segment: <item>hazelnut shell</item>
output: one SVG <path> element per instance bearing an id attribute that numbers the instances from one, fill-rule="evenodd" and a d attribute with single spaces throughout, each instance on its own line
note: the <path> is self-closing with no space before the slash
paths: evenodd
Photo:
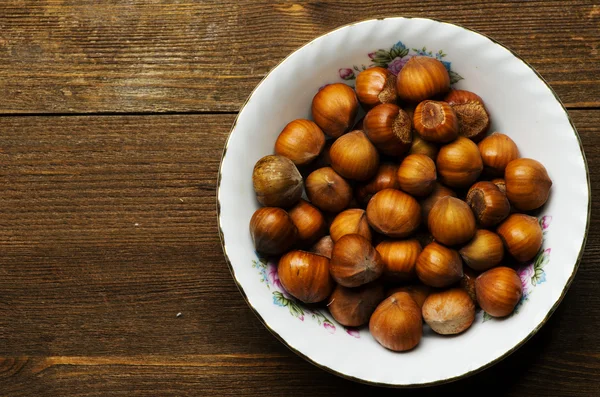
<path id="1" fill-rule="evenodd" d="M 343 236 L 334 243 L 330 265 L 330 271 L 332 276 L 337 283 L 346 287 L 357 287 L 364 284 L 370 283 L 380 277 L 384 269 L 384 265 L 379 254 L 367 239 L 362 236 L 355 234 L 351 234 Z"/>
<path id="2" fill-rule="evenodd" d="M 373 177 L 376 173 L 379 167 L 379 155 L 376 149 L 370 141 L 362 131 L 352 131 L 336 139 L 331 148 L 329 154 L 331 161 L 331 167 L 344 178 L 361 181 L 365 181 Z"/>
<path id="3" fill-rule="evenodd" d="M 456 140 L 441 147 L 436 160 L 437 171 L 439 180 L 446 186 L 457 188 L 465 188 L 473 184 L 480 175 L 483 169 L 483 163 L 477 145 L 467 138 L 459 137 Z"/>
<path id="4" fill-rule="evenodd" d="M 512 214 L 498 227 L 497 232 L 510 254 L 516 259 L 521 262 L 526 262 L 534 258 L 541 248 L 543 241 L 543 235 L 542 230 L 537 218 L 523 214 Z"/>
<path id="5" fill-rule="evenodd" d="M 404 292 L 397 292 L 380 303 L 374 312 L 369 322 L 369 330 L 376 341 L 386 348 L 395 351 L 407 351 L 417 346 L 421 339 L 422 335 L 422 318 L 420 308 L 410 295 Z"/>
<path id="6" fill-rule="evenodd" d="M 515 307 L 522 297 L 522 286 L 520 278 L 513 269 L 506 267 L 496 267 L 483 273 L 477 278 L 475 283 L 477 300 L 480 307 L 491 316 L 496 317 L 505 317 L 512 313 Z"/>
<path id="7" fill-rule="evenodd" d="M 381 301 L 385 298 L 383 286 L 379 283 L 375 282 L 355 288 L 349 288 L 337 285 L 328 301 L 327 306 L 331 314 L 336 321 L 345 326 L 352 327 L 358 327 L 367 324 L 372 314 Z"/>
<path id="8" fill-rule="evenodd" d="M 279 259 L 278 268 L 278 277 L 284 289 L 294 297 L 306 303 L 314 303 L 322 301 L 328 297 L 333 289 L 334 285 L 329 273 L 329 258 L 305 251 L 290 251 Z"/>
<path id="9" fill-rule="evenodd" d="M 358 111 L 359 105 L 358 100 L 354 91 L 351 87 L 341 83 L 337 83 L 327 85 L 318 92 L 313 99 L 312 104 L 312 118 L 325 134 L 335 138 L 339 137 L 350 130 L 354 123 Z"/>
<path id="10" fill-rule="evenodd" d="M 451 106 L 445 102 L 427 100 L 418 104 L 413 115 L 413 124 L 414 128 L 423 139 L 431 142 L 442 143 L 446 143 L 454 140 L 458 135 L 458 119 Z"/>
<path id="11" fill-rule="evenodd" d="M 472 92 L 464 90 L 451 90 L 444 99 L 452 108 L 457 116 L 459 128 L 459 134 L 476 142 L 484 138 L 490 126 L 490 118 L 483 101 L 479 96 Z"/>
<path id="12" fill-rule="evenodd" d="M 511 161 L 506 167 L 504 177 L 506 184 L 506 194 L 511 204 L 519 210 L 526 211 L 537 209 L 546 203 L 552 185 L 552 181 L 548 175 L 545 167 L 539 162 L 535 160 L 526 158 L 522 158 Z"/>
<path id="13" fill-rule="evenodd" d="M 278 137 L 275 143 L 275 154 L 289 158 L 295 165 L 300 166 L 308 164 L 317 158 L 323 150 L 325 145 L 325 136 L 321 129 L 312 121 L 302 119 L 298 119 L 287 124 Z"/>
<path id="14" fill-rule="evenodd" d="M 398 74 L 396 87 L 399 98 L 403 101 L 417 103 L 440 94 L 443 94 L 450 89 L 450 78 L 448 72 L 444 66 L 439 60 L 425 56 L 415 56 L 410 58 Z"/>
<path id="15" fill-rule="evenodd" d="M 364 237 L 370 242 L 372 238 L 371 231 L 368 223 L 365 210 L 360 209 L 348 209 L 338 214 L 334 219 L 330 227 L 330 236 L 334 242 L 338 240 L 343 236 L 349 234 L 358 234 Z"/>
<path id="16" fill-rule="evenodd" d="M 269 255 L 278 255 L 284 253 L 296 243 L 298 236 L 298 231 L 291 218 L 285 210 L 275 207 L 262 207 L 255 211 L 250 222 L 250 230 L 251 236 L 254 246 L 258 252 Z"/>
<path id="17" fill-rule="evenodd" d="M 416 278 L 415 268 L 417 259 L 422 250 L 420 243 L 416 239 L 406 240 L 384 241 L 378 244 L 376 249 L 379 253 L 384 264 L 383 277 L 388 280 L 393 281 L 404 281 L 411 280 Z"/>
<path id="18" fill-rule="evenodd" d="M 393 189 L 384 189 L 373 196 L 369 202 L 367 209 L 367 218 L 370 225 L 378 232 L 390 237 L 399 238 L 405 238 L 414 232 L 418 227 L 421 221 L 421 211 L 418 202 L 411 196 L 401 191 Z"/>
<path id="19" fill-rule="evenodd" d="M 428 224 L 429 230 L 435 239 L 443 244 L 450 246 L 467 243 L 475 234 L 476 230 L 476 224 L 474 215 L 467 203 L 457 198 L 446 196 L 437 201 L 431 210 L 428 217 Z"/>
<path id="20" fill-rule="evenodd" d="M 312 204 L 324 211 L 335 212 L 339 212 L 348 207 L 353 197 L 352 189 L 346 180 L 329 167 L 325 167 L 314 171 L 307 177 L 305 185 L 307 195 Z"/>
<path id="21" fill-rule="evenodd" d="M 260 159 L 254 166 L 252 180 L 257 199 L 262 206 L 289 208 L 298 202 L 302 195 L 303 189 L 303 179 L 300 173 L 292 161 L 285 157 L 277 155 L 269 155 Z"/>
<path id="22" fill-rule="evenodd" d="M 398 182 L 401 189 L 405 192 L 414 196 L 426 196 L 433 191 L 437 177 L 435 165 L 434 161 L 428 156 L 421 154 L 412 154 L 404 158 L 397 171 Z"/>
<path id="23" fill-rule="evenodd" d="M 431 327 L 434 332 L 444 335 L 449 335 L 461 333 L 471 326 L 475 317 L 475 305 L 467 292 L 460 288 L 455 288 L 444 291 L 431 293 L 424 302 L 422 308 L 423 317 L 426 323 Z"/>
<path id="24" fill-rule="evenodd" d="M 419 279 L 425 284 L 432 287 L 441 288 L 449 286 L 460 280 L 463 275 L 462 261 L 457 251 L 453 250 L 435 242 L 433 242 L 425 247 L 417 259 L 416 268 L 416 272 Z"/>
<path id="25" fill-rule="evenodd" d="M 520 154 L 517 146 L 511 138 L 504 134 L 494 132 L 494 133 L 482 140 L 478 145 L 486 173 L 491 176 L 503 176 L 507 165 L 512 161 L 519 158 Z"/>
<path id="26" fill-rule="evenodd" d="M 396 84 L 396 76 L 386 69 L 381 67 L 372 67 L 362 71 L 357 75 L 356 80 L 355 88 L 358 99 L 363 106 L 368 109 L 383 103 L 393 103 L 397 101 Z"/>

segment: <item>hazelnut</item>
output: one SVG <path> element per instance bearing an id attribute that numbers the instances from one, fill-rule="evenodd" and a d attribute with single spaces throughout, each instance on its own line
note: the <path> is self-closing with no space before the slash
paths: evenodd
<path id="1" fill-rule="evenodd" d="M 396 85 L 396 76 L 386 69 L 381 67 L 371 67 L 359 73 L 356 78 L 356 94 L 361 104 L 367 109 L 369 109 L 380 104 L 387 103 L 393 103 L 397 100 Z"/>
<path id="2" fill-rule="evenodd" d="M 345 178 L 362 181 L 372 178 L 376 173 L 379 167 L 379 156 L 377 150 L 362 131 L 353 131 L 342 136 L 335 140 L 330 150 L 331 167 L 340 175 Z"/>
<path id="3" fill-rule="evenodd" d="M 335 242 L 345 235 L 350 234 L 358 234 L 364 237 L 370 242 L 372 238 L 370 228 L 367 219 L 365 210 L 360 209 L 348 209 L 338 214 L 333 221 L 330 227 L 330 235 L 333 241 Z"/>
<path id="4" fill-rule="evenodd" d="M 414 232 L 418 227 L 421 221 L 421 211 L 418 202 L 411 196 L 398 190 L 392 189 L 384 189 L 374 195 L 369 202 L 367 209 L 367 218 L 370 225 L 378 232 L 390 237 L 397 238 L 403 238 L 408 236 Z"/>
<path id="5" fill-rule="evenodd" d="M 439 149 L 436 145 L 421 138 L 421 137 L 417 132 L 413 132 L 412 142 L 411 147 L 408 153 L 411 154 L 422 154 L 427 156 L 431 158 L 435 163 Z"/>
<path id="6" fill-rule="evenodd" d="M 522 158 L 511 161 L 505 168 L 506 194 L 511 204 L 515 206 L 518 210 L 527 211 L 537 209 L 546 203 L 552 184 L 545 167 L 539 162 L 535 160 L 526 158 Z"/>
<path id="7" fill-rule="evenodd" d="M 414 196 L 426 196 L 433 191 L 437 177 L 435 165 L 434 161 L 426 155 L 418 154 L 413 154 L 404 158 L 398 169 L 397 174 L 399 184 L 401 189 L 405 192 Z"/>
<path id="8" fill-rule="evenodd" d="M 286 211 L 282 209 L 274 207 L 264 207 L 258 209 L 253 215 L 250 222 L 250 233 L 255 248 L 258 252 L 269 255 L 278 255 L 283 253 L 289 249 L 297 241 L 298 235 L 298 230 L 290 217 Z"/>
<path id="9" fill-rule="evenodd" d="M 303 180 L 300 173 L 292 161 L 286 157 L 275 155 L 269 155 L 262 158 L 255 164 L 252 177 L 254 189 L 258 200 L 263 206 L 288 208 L 298 202 L 302 195 L 303 188 L 302 184 Z"/>
<path id="10" fill-rule="evenodd" d="M 348 183 L 330 167 L 325 167 L 312 172 L 306 180 L 306 192 L 309 199 L 315 206 L 324 211 L 339 212 L 348 207 L 352 199 L 352 189 Z"/>
<path id="11" fill-rule="evenodd" d="M 497 232 L 510 254 L 516 259 L 521 262 L 526 262 L 534 258 L 541 248 L 543 240 L 543 235 L 542 230 L 537 218 L 522 214 L 512 214 L 498 227 Z"/>
<path id="12" fill-rule="evenodd" d="M 431 327 L 434 332 L 444 335 L 449 335 L 461 333 L 470 327 L 474 320 L 475 316 L 475 306 L 472 300 L 464 290 L 459 288 L 455 288 L 444 291 L 431 293 L 424 302 L 422 308 L 423 317 L 426 323 Z"/>
<path id="13" fill-rule="evenodd" d="M 490 126 L 490 120 L 488 112 L 485 108 L 483 100 L 479 96 L 472 92 L 464 90 L 451 90 L 444 99 L 453 109 L 458 119 L 459 131 L 461 135 L 474 141 L 477 142 L 484 138 Z"/>
<path id="14" fill-rule="evenodd" d="M 311 249 L 311 252 L 331 259 L 332 252 L 334 243 L 330 236 L 328 235 L 323 237 L 316 243 L 315 243 Z"/>
<path id="15" fill-rule="evenodd" d="M 441 288 L 449 286 L 460 280 L 463 275 L 463 271 L 462 262 L 457 251 L 443 246 L 434 241 L 425 247 L 417 259 L 416 268 L 416 272 L 419 279 L 425 284 L 432 287 Z"/>
<path id="16" fill-rule="evenodd" d="M 490 227 L 499 223 L 509 215 L 510 211 L 510 204 L 506 196 L 493 182 L 481 181 L 474 184 L 469 190 L 467 194 L 466 201 L 473 211 L 478 222 L 483 227 Z"/>
<path id="17" fill-rule="evenodd" d="M 458 135 L 458 120 L 452 108 L 445 102 L 427 100 L 420 103 L 416 108 L 413 117 L 413 124 L 415 129 L 423 139 L 431 142 L 442 143 L 453 141 Z"/>
<path id="18" fill-rule="evenodd" d="M 289 158 L 297 166 L 308 164 L 317 158 L 323 150 L 325 145 L 325 136 L 321 129 L 313 122 L 308 120 L 298 119 L 287 124 L 278 137 L 275 143 L 275 154 Z"/>
<path id="19" fill-rule="evenodd" d="M 303 302 L 308 303 L 314 303 L 322 301 L 328 297 L 333 289 L 334 285 L 329 273 L 329 258 L 305 251 L 290 251 L 279 260 L 278 267 L 278 277 L 284 289 L 293 296 Z"/>
<path id="20" fill-rule="evenodd" d="M 496 233 L 483 229 L 477 230 L 473 239 L 466 245 L 461 248 L 459 252 L 465 264 L 476 271 L 485 271 L 499 264 L 502 260 L 504 256 L 504 247 L 501 239 Z"/>
<path id="21" fill-rule="evenodd" d="M 352 327 L 357 327 L 366 324 L 369 320 L 372 314 L 381 301 L 385 298 L 383 286 L 379 283 L 371 283 L 354 288 L 349 288 L 339 285 L 337 285 L 329 299 L 327 306 L 331 314 L 336 321 L 345 326 Z"/>
<path id="22" fill-rule="evenodd" d="M 396 105 L 387 103 L 375 107 L 368 112 L 364 119 L 363 127 L 366 134 L 373 143 L 383 154 L 391 156 L 398 156 L 404 154 L 410 149 L 412 140 L 412 130 L 410 118 L 406 112 Z"/>
<path id="23" fill-rule="evenodd" d="M 456 197 L 456 193 L 450 189 L 444 186 L 440 183 L 436 182 L 430 195 L 424 199 L 420 202 L 422 213 L 422 219 L 427 220 L 430 212 L 434 205 L 442 198 L 447 196 L 452 197 Z"/>
<path id="24" fill-rule="evenodd" d="M 357 186 L 355 196 L 360 205 L 366 206 L 369 201 L 375 193 L 387 188 L 395 189 L 399 189 L 399 186 L 397 178 L 397 172 L 398 166 L 394 164 L 381 164 L 375 176 L 371 180 Z"/>
<path id="25" fill-rule="evenodd" d="M 414 56 L 408 61 L 400 71 L 397 77 L 397 81 L 396 90 L 400 99 L 404 101 L 416 103 L 446 92 L 450 89 L 450 77 L 445 67 L 439 60 L 425 56 Z"/>
<path id="26" fill-rule="evenodd" d="M 387 298 L 377 306 L 369 321 L 369 330 L 376 341 L 386 348 L 395 351 L 406 351 L 412 349 L 420 342 L 422 335 L 422 323 L 421 310 L 415 301 L 411 298 L 409 294 L 403 292 L 399 292 Z"/>
<path id="27" fill-rule="evenodd" d="M 412 240 L 392 241 L 384 241 L 378 244 L 376 248 L 380 255 L 384 265 L 383 275 L 387 280 L 396 281 L 404 281 L 416 278 L 415 267 L 417 258 L 423 249 L 417 240 L 413 239 Z"/>
<path id="28" fill-rule="evenodd" d="M 477 306 L 476 292 L 475 281 L 478 275 L 476 272 L 469 267 L 463 267 L 463 276 L 460 282 L 460 287 L 465 290 L 474 303 Z"/>
<path id="29" fill-rule="evenodd" d="M 475 234 L 476 230 L 475 219 L 471 210 L 467 204 L 461 200 L 457 198 L 446 196 L 437 201 L 429 213 L 428 222 L 429 230 L 435 239 L 445 245 L 456 245 L 465 243 L 471 239 Z"/>
<path id="30" fill-rule="evenodd" d="M 310 245 L 325 234 L 326 228 L 325 219 L 320 211 L 315 207 L 306 201 L 301 199 L 288 213 L 294 224 L 297 227 L 299 240 L 301 245 Z"/>
<path id="31" fill-rule="evenodd" d="M 326 85 L 318 92 L 313 99 L 312 104 L 312 116 L 314 121 L 322 130 L 326 134 L 335 138 L 339 137 L 350 130 L 354 123 L 359 107 L 358 101 L 354 91 L 350 86 L 340 83 Z"/>
<path id="32" fill-rule="evenodd" d="M 485 170 L 488 175 L 495 176 L 500 176 L 504 175 L 506 166 L 512 161 L 519 158 L 520 154 L 516 144 L 511 138 L 504 134 L 494 132 L 493 134 L 487 137 L 478 144 Z"/>
<path id="33" fill-rule="evenodd" d="M 424 302 L 432 290 L 431 287 L 421 284 L 417 284 L 413 285 L 409 285 L 400 287 L 396 287 L 391 289 L 386 293 L 388 297 L 398 292 L 404 292 L 409 294 L 417 304 L 421 308 Z"/>
<path id="34" fill-rule="evenodd" d="M 334 243 L 330 265 L 330 270 L 331 274 L 337 283 L 346 287 L 357 287 L 361 285 L 369 283 L 379 278 L 383 271 L 384 265 L 379 254 L 367 239 L 357 234 L 351 234 L 343 236 Z"/>
<path id="35" fill-rule="evenodd" d="M 438 176 L 441 182 L 449 187 L 462 188 L 470 186 L 481 174 L 483 167 L 482 159 L 476 144 L 469 139 L 459 136 L 456 140 L 440 148 L 436 162 Z"/>
<path id="36" fill-rule="evenodd" d="M 522 284 L 520 279 L 516 272 L 512 269 L 507 267 L 498 267 L 489 270 L 483 273 L 477 278 L 475 283 L 477 300 L 480 307 L 491 316 L 498 317 L 505 317 L 512 313 L 515 307 L 522 297 Z"/>
<path id="37" fill-rule="evenodd" d="M 506 184 L 504 179 L 502 178 L 497 178 L 490 181 L 493 183 L 497 186 L 499 190 L 506 194 Z"/>

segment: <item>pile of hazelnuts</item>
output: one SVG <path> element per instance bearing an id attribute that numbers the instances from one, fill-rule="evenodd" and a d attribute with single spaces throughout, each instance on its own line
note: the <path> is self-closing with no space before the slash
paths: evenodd
<path id="1" fill-rule="evenodd" d="M 355 90 L 344 84 L 330 84 L 321 89 L 312 100 L 312 120 L 293 120 L 282 130 L 275 143 L 274 154 L 259 159 L 253 171 L 253 184 L 258 200 L 263 206 L 254 213 L 250 222 L 250 233 L 256 249 L 261 254 L 278 258 L 278 276 L 285 291 L 304 303 L 325 303 L 334 319 L 344 326 L 358 327 L 368 323 L 371 334 L 384 347 L 396 351 L 410 350 L 421 341 L 424 321 L 436 333 L 444 335 L 461 333 L 472 325 L 477 305 L 494 318 L 510 315 L 522 296 L 522 283 L 513 267 L 534 258 L 542 247 L 542 232 L 538 219 L 528 214 L 544 205 L 548 198 L 552 183 L 544 166 L 536 160 L 521 157 L 514 141 L 498 131 L 488 135 L 490 118 L 482 98 L 470 91 L 451 90 L 449 75 L 442 63 L 430 57 L 416 56 L 408 61 L 397 77 L 384 68 L 372 67 L 357 75 Z M 367 115 L 355 124 L 360 105 Z"/>

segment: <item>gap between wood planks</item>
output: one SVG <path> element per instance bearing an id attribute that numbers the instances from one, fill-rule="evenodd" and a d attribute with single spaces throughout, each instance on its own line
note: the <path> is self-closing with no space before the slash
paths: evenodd
<path id="1" fill-rule="evenodd" d="M 240 113 L 237 111 L 166 111 L 164 112 L 109 112 L 69 113 L 0 113 L 0 118 L 15 117 L 80 117 L 109 116 L 171 116 L 202 115 L 234 115 Z M 583 106 L 571 106 L 565 105 L 565 107 L 568 111 L 589 110 L 600 110 L 600 106 L 593 106 L 589 107 Z"/>
<path id="2" fill-rule="evenodd" d="M 87 116 L 91 117 L 100 116 L 153 116 L 194 115 L 228 115 L 237 114 L 237 111 L 166 111 L 162 112 L 89 112 L 83 113 L 79 112 L 75 113 L 41 113 L 37 112 L 29 113 L 0 113 L 0 118 L 5 117 L 83 117 Z"/>

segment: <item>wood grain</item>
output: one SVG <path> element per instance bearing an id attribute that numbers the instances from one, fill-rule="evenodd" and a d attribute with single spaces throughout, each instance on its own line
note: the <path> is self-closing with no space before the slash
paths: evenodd
<path id="1" fill-rule="evenodd" d="M 394 395 L 421 396 L 489 394 L 513 396 L 600 396 L 600 237 L 600 209 L 594 200 L 588 243 L 575 281 L 556 313 L 535 337 L 510 357 L 476 376 L 446 386 L 401 392 L 352 383 L 317 368 L 292 353 L 263 327 L 239 294 L 224 261 L 217 232 L 215 189 L 220 155 L 235 114 L 244 100 L 267 72 L 294 49 L 338 26 L 367 18 L 397 15 L 431 17 L 460 24 L 489 35 L 515 50 L 544 76 L 569 108 L 586 150 L 594 198 L 600 193 L 600 5 L 595 0 L 510 2 L 463 0 L 450 2 L 419 0 L 271 2 L 267 0 L 217 1 L 151 0 L 5 0 L 0 5 L 0 255 L 0 396 L 268 396 Z"/>
<path id="2" fill-rule="evenodd" d="M 190 396 L 197 395 L 242 396 L 271 395 L 317 396 L 334 395 L 398 395 L 398 391 L 360 386 L 320 370 L 291 353 L 265 329 L 247 307 L 230 276 L 222 256 L 215 216 L 215 187 L 220 154 L 234 115 L 138 116 L 0 117 L 0 183 L 0 363 L 0 396 Z M 600 215 L 595 204 L 587 247 L 574 285 L 549 323 L 525 346 L 503 362 L 477 376 L 447 386 L 419 391 L 405 391 L 406 395 L 436 395 L 440 393 L 491 390 L 511 396 L 588 396 L 600 394 L 600 296 Z M 600 110 L 572 110 L 572 116 L 586 148 L 594 197 L 600 193 Z"/>
<path id="3" fill-rule="evenodd" d="M 0 89 L 2 100 L 0 113 L 180 112 L 235 112 L 263 76 L 283 58 L 298 47 L 338 26 L 369 18 L 399 15 L 435 18 L 463 25 L 489 35 L 517 52 L 544 76 L 568 107 L 600 107 L 600 6 L 595 0 L 577 1 L 482 2 L 471 0 L 460 0 L 449 2 L 414 0 L 399 2 L 395 0 L 367 1 L 311 1 L 301 2 L 254 0 L 199 1 L 195 2 L 129 0 L 125 1 L 6 0 L 0 13 Z"/>

